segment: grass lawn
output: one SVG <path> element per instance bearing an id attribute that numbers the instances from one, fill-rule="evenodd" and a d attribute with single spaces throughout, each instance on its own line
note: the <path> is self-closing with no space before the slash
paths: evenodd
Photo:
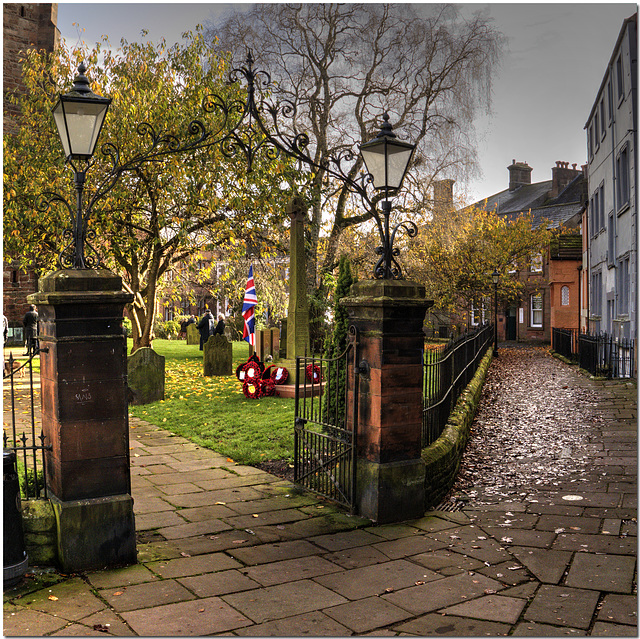
<path id="1" fill-rule="evenodd" d="M 186 346 L 186 341 L 177 341 L 154 339 L 153 349 L 165 358 L 165 400 L 141 406 L 129 406 L 130 414 L 169 431 L 185 437 L 197 444 L 223 454 L 241 464 L 251 465 L 270 460 L 293 459 L 294 400 L 275 397 L 264 397 L 258 400 L 247 399 L 242 392 L 242 386 L 234 375 L 223 377 L 203 377 L 202 372 L 202 354 L 197 345 Z M 249 351 L 247 342 L 233 342 L 233 372 L 238 364 L 247 360 Z M 132 347 L 129 339 L 128 353 Z"/>

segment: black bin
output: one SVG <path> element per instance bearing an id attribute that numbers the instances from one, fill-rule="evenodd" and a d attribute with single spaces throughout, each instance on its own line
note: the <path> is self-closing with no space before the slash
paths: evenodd
<path id="1" fill-rule="evenodd" d="M 3 455 L 3 494 L 4 498 L 3 523 L 3 586 L 11 586 L 19 582 L 27 571 L 28 559 L 25 547 L 21 510 L 20 491 L 16 465 L 16 456 L 14 452 L 4 450 Z"/>

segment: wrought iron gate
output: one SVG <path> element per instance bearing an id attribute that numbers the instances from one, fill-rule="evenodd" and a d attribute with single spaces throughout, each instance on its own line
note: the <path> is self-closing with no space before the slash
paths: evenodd
<path id="1" fill-rule="evenodd" d="M 299 486 L 348 507 L 353 514 L 355 510 L 356 466 L 356 444 L 359 374 L 357 356 L 357 332 L 354 326 L 349 328 L 350 342 L 344 352 L 334 358 L 296 357 L 295 423 L 294 440 L 294 482 Z"/>
<path id="2" fill-rule="evenodd" d="M 51 449 L 51 445 L 46 443 L 39 419 L 36 415 L 36 388 L 37 384 L 34 378 L 34 361 L 35 355 L 31 355 L 26 361 L 16 360 L 10 352 L 8 359 L 4 359 L 3 382 L 3 447 L 5 451 L 13 451 L 16 455 L 18 475 L 23 499 L 47 499 L 47 485 L 45 451 Z"/>

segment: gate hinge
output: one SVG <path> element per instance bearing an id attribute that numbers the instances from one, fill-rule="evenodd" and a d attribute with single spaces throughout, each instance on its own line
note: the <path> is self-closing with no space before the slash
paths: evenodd
<path id="1" fill-rule="evenodd" d="M 307 420 L 304 420 L 306 419 L 300 417 L 296 417 L 294 421 L 294 428 L 299 430 L 304 429 Z"/>
<path id="2" fill-rule="evenodd" d="M 370 370 L 370 366 L 367 361 L 363 359 L 364 360 L 361 360 L 358 366 L 358 373 L 361 375 L 366 376 L 369 374 Z"/>

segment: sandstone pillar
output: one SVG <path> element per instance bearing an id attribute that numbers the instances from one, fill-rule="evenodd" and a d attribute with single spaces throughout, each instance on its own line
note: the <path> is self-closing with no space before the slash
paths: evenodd
<path id="1" fill-rule="evenodd" d="M 426 311 L 433 303 L 425 299 L 424 287 L 414 283 L 393 280 L 357 281 L 351 288 L 350 296 L 342 300 L 348 311 L 351 324 L 355 325 L 358 331 L 360 368 L 357 437 L 357 507 L 360 515 L 381 523 L 406 520 L 424 515 L 425 497 L 424 491 L 425 469 L 421 458 L 422 438 L 422 355 L 424 347 L 423 323 Z M 351 385 L 355 376 L 349 375 Z"/>
<path id="2" fill-rule="evenodd" d="M 306 278 L 305 237 L 305 224 L 307 220 L 307 211 L 304 201 L 299 197 L 293 197 L 287 205 L 287 212 L 291 218 L 290 237 L 290 269 L 288 315 L 287 320 L 287 360 L 295 361 L 295 357 L 310 354 L 309 325 L 309 313 Z"/>
<path id="3" fill-rule="evenodd" d="M 42 424 L 47 443 L 53 446 L 46 456 L 49 489 L 58 527 L 58 560 L 64 572 L 73 572 L 136 562 L 135 529 L 130 484 L 128 414 L 126 387 L 127 372 L 126 343 L 122 327 L 123 308 L 134 296 L 122 291 L 121 278 L 105 270 L 62 270 L 40 279 L 38 292 L 29 296 L 29 302 L 37 305 L 40 318 Z"/>

